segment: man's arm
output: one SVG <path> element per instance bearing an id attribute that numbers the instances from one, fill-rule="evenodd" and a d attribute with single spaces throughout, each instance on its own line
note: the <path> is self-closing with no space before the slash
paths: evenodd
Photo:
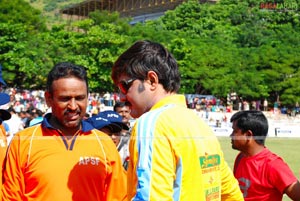
<path id="1" fill-rule="evenodd" d="M 295 201 L 300 201 L 300 185 L 299 181 L 297 181 L 293 183 L 287 187 L 284 191 L 284 193 L 286 193 L 289 197 L 290 198 Z"/>
<path id="2" fill-rule="evenodd" d="M 3 168 L 3 185 L 1 191 L 2 189 L 2 199 L 5 200 L 22 200 L 22 195 L 24 188 L 24 184 L 23 182 L 24 180 L 21 168 L 19 150 L 19 137 L 15 136 L 12 140 L 12 141 L 8 149 L 8 150 Z"/>

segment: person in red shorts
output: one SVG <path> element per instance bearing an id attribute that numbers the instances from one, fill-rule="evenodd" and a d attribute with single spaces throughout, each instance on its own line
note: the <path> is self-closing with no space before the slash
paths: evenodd
<path id="1" fill-rule="evenodd" d="M 118 152 L 110 137 L 104 133 L 93 128 L 92 125 L 82 120 L 86 112 L 88 100 L 88 87 L 87 74 L 84 67 L 66 62 L 55 65 L 48 75 L 47 80 L 47 87 L 45 93 L 45 99 L 48 106 L 51 107 L 52 112 L 45 115 L 42 123 L 25 129 L 17 133 L 12 140 L 8 150 L 3 175 L 4 180 L 2 190 L 3 196 L 2 200 L 53 201 L 117 201 L 127 199 L 126 191 L 127 187 L 126 180 L 126 173 L 122 166 L 122 163 Z"/>
<path id="2" fill-rule="evenodd" d="M 231 119 L 233 131 L 230 136 L 232 140 L 232 148 L 240 151 L 236 158 L 234 166 L 234 176 L 238 179 L 240 188 L 243 194 L 245 201 L 281 201 L 284 193 L 293 200 L 300 201 L 300 184 L 296 177 L 288 166 L 281 157 L 272 152 L 264 145 L 268 130 L 268 121 L 264 114 L 260 111 L 241 111 L 234 114 Z"/>

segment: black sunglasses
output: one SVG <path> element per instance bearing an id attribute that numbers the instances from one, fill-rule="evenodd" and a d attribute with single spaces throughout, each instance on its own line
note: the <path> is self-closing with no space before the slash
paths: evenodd
<path id="1" fill-rule="evenodd" d="M 137 78 L 132 78 L 128 80 L 123 80 L 118 83 L 118 87 L 121 93 L 125 95 L 125 93 L 126 95 L 128 91 L 132 84 L 136 79 Z"/>

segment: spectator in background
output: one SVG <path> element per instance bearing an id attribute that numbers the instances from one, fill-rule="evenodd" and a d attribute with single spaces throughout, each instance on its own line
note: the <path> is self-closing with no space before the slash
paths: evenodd
<path id="1" fill-rule="evenodd" d="M 26 111 L 21 111 L 19 115 L 19 118 L 20 116 L 22 123 L 23 121 L 23 126 L 24 128 L 28 127 L 27 124 L 28 117 Z"/>
<path id="2" fill-rule="evenodd" d="M 113 108 L 113 110 L 119 114 L 122 118 L 122 122 L 124 122 L 130 129 L 131 127 L 130 121 L 132 118 L 130 114 L 130 110 L 131 111 L 129 106 L 128 103 L 124 102 L 116 102 Z"/>
<path id="3" fill-rule="evenodd" d="M 236 158 L 234 166 L 234 176 L 238 179 L 241 191 L 242 191 L 245 201 L 253 200 L 254 201 L 282 201 L 283 194 L 287 194 L 292 200 L 300 201 L 300 186 L 299 182 L 283 159 L 270 151 L 265 145 L 265 141 L 268 131 L 268 123 L 267 119 L 263 113 L 259 111 L 241 111 L 234 114 L 231 119 L 233 131 L 230 136 L 232 140 L 232 148 L 240 151 Z"/>
<path id="4" fill-rule="evenodd" d="M 101 112 L 97 115 L 93 116 L 87 120 L 93 127 L 101 131 L 102 131 L 110 136 L 115 144 L 120 155 L 122 160 L 123 166 L 127 171 L 129 154 L 128 145 L 129 140 L 129 136 L 125 136 L 121 134 L 122 129 L 123 130 L 129 130 L 129 128 L 126 123 L 122 122 L 122 117 L 117 113 L 114 111 L 107 110 L 102 112 Z"/>
<path id="5" fill-rule="evenodd" d="M 120 157 L 114 144 L 109 137 L 82 120 L 86 112 L 88 93 L 88 85 L 87 74 L 84 68 L 71 63 L 64 62 L 56 65 L 50 71 L 47 78 L 47 89 L 45 93 L 45 99 L 52 112 L 46 114 L 42 123 L 25 129 L 14 136 L 6 156 L 6 162 L 4 166 L 3 177 L 2 200 L 41 200 L 45 201 L 52 200 L 58 201 L 109 200 L 126 200 L 126 173 L 122 166 Z"/>
<path id="6" fill-rule="evenodd" d="M 15 111 L 12 106 L 6 111 L 10 112 L 11 116 L 11 118 L 10 119 L 5 121 L 8 125 L 9 126 L 10 134 L 7 138 L 8 143 L 10 143 L 11 140 L 16 133 L 24 129 L 22 120 L 21 119 L 17 113 Z"/>
<path id="7" fill-rule="evenodd" d="M 112 67 L 112 79 L 121 92 L 120 100 L 126 102 L 130 105 L 132 118 L 138 118 L 132 130 L 129 148 L 130 152 L 130 159 L 128 170 L 128 200 L 186 200 L 190 201 L 199 200 L 235 200 L 239 201 L 243 199 L 238 184 L 224 158 L 220 145 L 211 128 L 191 110 L 187 108 L 185 97 L 177 94 L 180 87 L 180 74 L 175 58 L 160 44 L 149 41 L 139 41 L 134 44 L 119 57 Z"/>
<path id="8" fill-rule="evenodd" d="M 44 114 L 41 110 L 37 109 L 36 109 L 34 114 L 34 118 L 29 122 L 29 126 L 32 126 L 42 122 L 43 120 L 43 116 Z"/>
<path id="9" fill-rule="evenodd" d="M 103 95 L 104 103 L 106 106 L 112 106 L 110 102 L 111 100 L 111 94 L 108 92 L 107 92 Z"/>
<path id="10" fill-rule="evenodd" d="M 17 114 L 18 113 L 19 114 L 23 109 L 24 111 L 24 105 L 22 104 L 18 101 L 16 101 L 13 107 Z"/>
<path id="11" fill-rule="evenodd" d="M 8 124 L 4 121 L 2 121 L 2 124 L 5 130 L 6 136 L 6 137 L 10 136 L 10 129 Z M 3 113 L 3 111 L 4 110 L 0 109 L 0 113 Z M 0 114 L 0 116 L 3 116 L 3 114 Z"/>
<path id="12" fill-rule="evenodd" d="M 198 101 L 198 104 L 197 102 L 194 109 L 193 109 L 195 113 L 196 113 L 198 117 L 203 118 L 204 118 L 204 113 L 201 107 L 201 105 Z"/>
<path id="13" fill-rule="evenodd" d="M 267 99 L 264 99 L 263 105 L 263 109 L 264 111 L 268 111 L 268 103 Z"/>
<path id="14" fill-rule="evenodd" d="M 121 133 L 121 138 L 122 140 L 119 147 L 118 148 L 119 152 L 123 152 L 123 167 L 127 170 L 129 161 L 129 148 L 130 134 L 132 126 L 131 120 L 133 119 L 130 114 L 130 108 L 127 102 L 123 102 L 117 101 L 119 102 L 116 102 L 113 108 L 114 111 L 119 114 L 122 118 L 122 122 L 128 126 L 128 130 L 126 127 L 126 129 L 122 128 Z M 124 156 L 125 154 L 126 156 L 125 158 Z"/>
<path id="15" fill-rule="evenodd" d="M 193 100 L 191 107 L 191 109 L 195 109 L 196 106 L 199 102 L 199 98 L 198 97 L 194 97 Z"/>
<path id="16" fill-rule="evenodd" d="M 26 124 L 25 128 L 29 127 L 30 123 L 30 122 L 34 117 L 35 113 L 35 109 L 31 109 L 30 111 L 30 109 L 26 111 L 26 115 L 27 119 L 26 122 L 25 126 Z"/>

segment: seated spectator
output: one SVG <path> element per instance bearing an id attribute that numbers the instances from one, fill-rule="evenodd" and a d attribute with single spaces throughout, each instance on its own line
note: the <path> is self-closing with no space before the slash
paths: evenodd
<path id="1" fill-rule="evenodd" d="M 88 122 L 95 128 L 102 131 L 110 136 L 115 144 L 120 154 L 123 164 L 124 168 L 127 169 L 129 154 L 128 146 L 129 142 L 129 136 L 125 136 L 121 135 L 121 133 L 122 129 L 129 130 L 129 128 L 126 123 L 122 122 L 122 118 L 118 113 L 113 111 L 108 110 L 106 111 L 101 112 L 97 115 L 95 115 L 91 117 L 86 120 Z"/>
<path id="2" fill-rule="evenodd" d="M 11 118 L 5 121 L 8 124 L 10 132 L 10 136 L 8 137 L 7 138 L 8 143 L 9 143 L 13 136 L 15 134 L 20 131 L 24 129 L 22 120 L 21 119 L 18 114 L 17 114 L 13 108 L 14 107 L 11 107 L 6 111 L 10 112 L 11 116 Z"/>

